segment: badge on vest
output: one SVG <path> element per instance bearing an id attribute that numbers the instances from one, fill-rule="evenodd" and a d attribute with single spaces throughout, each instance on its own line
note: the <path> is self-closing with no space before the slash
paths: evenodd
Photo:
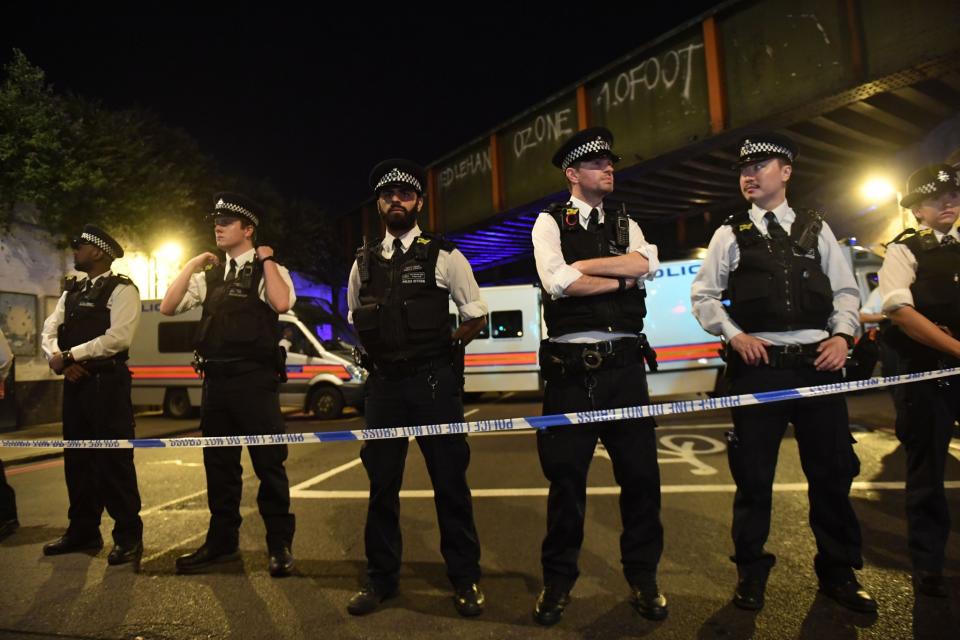
<path id="1" fill-rule="evenodd" d="M 610 240 L 608 243 L 608 248 L 610 256 L 620 256 L 625 255 L 626 251 L 625 247 L 620 246 L 619 242 L 615 240 Z"/>
<path id="2" fill-rule="evenodd" d="M 401 274 L 401 285 L 416 284 L 426 284 L 426 276 L 424 266 L 418 262 L 404 265 Z"/>
<path id="3" fill-rule="evenodd" d="M 741 232 L 747 231 L 751 229 L 753 227 L 753 223 L 749 222 L 748 223 L 740 224 L 738 228 Z"/>

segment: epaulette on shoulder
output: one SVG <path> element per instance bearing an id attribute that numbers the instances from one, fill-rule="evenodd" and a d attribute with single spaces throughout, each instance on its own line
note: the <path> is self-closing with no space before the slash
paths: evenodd
<path id="1" fill-rule="evenodd" d="M 430 243 L 437 243 L 440 249 L 449 252 L 453 251 L 456 247 L 455 243 L 441 234 L 433 232 L 422 232 L 420 236 L 418 236 L 415 242 L 418 245 L 425 245 L 429 247 Z"/>
<path id="2" fill-rule="evenodd" d="M 750 230 L 754 226 L 747 211 L 742 211 L 733 214 L 727 217 L 722 224 L 731 226 L 733 230 L 741 232 Z"/>
<path id="3" fill-rule="evenodd" d="M 136 287 L 136 285 L 130 277 L 124 274 L 114 274 L 120 284 L 129 285 Z"/>
<path id="4" fill-rule="evenodd" d="M 580 223 L 579 218 L 580 214 L 579 209 L 575 207 L 569 201 L 564 203 L 558 202 L 551 203 L 540 211 L 554 217 L 561 229 L 567 231 L 580 229 Z"/>
<path id="5" fill-rule="evenodd" d="M 897 236 L 887 243 L 887 245 L 898 243 L 902 243 L 911 237 L 917 234 L 918 230 L 914 228 L 908 228 L 900 232 Z"/>

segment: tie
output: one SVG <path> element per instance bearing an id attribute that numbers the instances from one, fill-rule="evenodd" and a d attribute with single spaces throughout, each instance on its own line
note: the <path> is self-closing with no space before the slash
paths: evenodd
<path id="1" fill-rule="evenodd" d="M 392 261 L 398 262 L 403 254 L 403 247 L 400 238 L 395 238 L 393 242 L 393 250 Z"/>
<path id="2" fill-rule="evenodd" d="M 948 246 L 957 244 L 957 240 L 953 236 L 949 234 L 945 234 L 941 240 L 941 246 Z"/>
<path id="3" fill-rule="evenodd" d="M 592 232 L 596 232 L 599 228 L 599 212 L 597 208 L 592 208 L 590 212 L 587 230 Z"/>
<path id="4" fill-rule="evenodd" d="M 235 260 L 231 258 L 230 263 L 230 267 L 227 273 L 225 278 L 225 282 L 231 282 L 236 278 L 236 274 L 237 264 Z"/>
<path id="5" fill-rule="evenodd" d="M 777 220 L 775 215 L 772 211 L 768 211 L 764 216 L 767 226 L 768 235 L 775 240 L 782 240 L 788 237 L 786 232 Z"/>

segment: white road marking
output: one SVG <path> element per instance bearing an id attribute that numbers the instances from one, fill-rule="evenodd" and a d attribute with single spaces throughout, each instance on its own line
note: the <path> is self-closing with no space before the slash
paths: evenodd
<path id="1" fill-rule="evenodd" d="M 511 391 L 504 394 L 499 399 L 503 400 L 511 397 L 517 394 L 516 393 L 515 391 Z"/>
<path id="2" fill-rule="evenodd" d="M 362 459 L 358 457 L 350 461 L 300 483 L 290 489 L 291 497 L 294 497 L 294 494 L 309 486 L 319 483 L 350 469 L 362 463 Z"/>
<path id="3" fill-rule="evenodd" d="M 470 492 L 474 498 L 533 497 L 547 497 L 549 488 L 533 488 L 474 489 Z M 735 484 L 718 484 L 712 485 L 665 485 L 661 487 L 661 493 L 733 493 L 737 490 Z M 305 490 L 299 492 L 297 497 L 313 499 L 366 499 L 369 495 L 368 491 L 339 490 L 335 491 Z M 903 482 L 879 482 L 863 481 L 853 483 L 852 491 L 864 491 L 903 490 L 905 486 Z M 807 491 L 808 487 L 807 483 L 775 483 L 772 489 L 776 492 L 796 492 Z M 587 495 L 619 495 L 621 487 L 615 486 L 606 487 L 587 487 Z M 401 490 L 400 498 L 433 498 L 433 490 Z M 960 481 L 948 481 L 944 483 L 945 489 L 960 489 Z"/>
<path id="4" fill-rule="evenodd" d="M 480 411 L 480 409 L 478 408 L 474 408 L 464 413 L 464 417 L 466 417 L 474 414 Z"/>
<path id="5" fill-rule="evenodd" d="M 175 460 L 152 461 L 146 463 L 152 465 L 165 465 L 163 464 L 171 465 L 187 467 L 202 467 L 204 463 L 200 462 L 185 462 L 179 459 L 173 459 Z"/>

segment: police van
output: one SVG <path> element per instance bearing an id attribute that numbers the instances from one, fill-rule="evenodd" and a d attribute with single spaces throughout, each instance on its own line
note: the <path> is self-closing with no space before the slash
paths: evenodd
<path id="1" fill-rule="evenodd" d="M 658 356 L 659 371 L 648 375 L 650 394 L 658 396 L 698 394 L 713 391 L 723 364 L 718 355 L 720 340 L 703 331 L 690 311 L 690 287 L 701 260 L 663 262 L 655 280 L 645 283 L 647 294 L 647 314 L 644 331 Z M 546 334 L 542 305 L 542 290 L 536 285 L 482 287 L 480 294 L 489 307 L 487 327 L 467 346 L 465 361 L 465 392 L 488 392 L 532 391 L 542 389 L 538 357 L 540 341 Z M 450 312 L 453 327 L 457 322 L 456 308 L 451 301 Z"/>
<path id="2" fill-rule="evenodd" d="M 722 346 L 719 338 L 704 331 L 692 313 L 690 291 L 693 280 L 702 263 L 701 259 L 663 261 L 654 280 L 645 282 L 647 315 L 644 321 L 644 332 L 657 354 L 658 371 L 647 376 L 651 396 L 683 396 L 708 394 L 717 390 L 724 364 L 718 355 Z M 546 334 L 541 301 L 543 293 L 537 285 L 483 287 L 480 294 L 489 307 L 487 328 L 466 348 L 465 369 L 465 392 L 488 392 L 532 391 L 542 389 L 538 358 L 539 343 Z M 843 246 L 856 278 L 862 303 L 876 285 L 881 257 L 861 247 Z M 458 321 L 455 306 L 450 302 L 451 325 L 455 328 Z"/>
<path id="3" fill-rule="evenodd" d="M 165 415 L 175 418 L 188 418 L 201 405 L 202 381 L 192 366 L 194 337 L 201 318 L 202 308 L 198 307 L 177 316 L 164 316 L 159 312 L 160 300 L 143 300 L 140 323 L 130 348 L 128 365 L 132 375 L 132 402 L 138 406 L 161 406 Z M 325 349 L 317 337 L 291 312 L 279 315 L 281 342 L 287 349 L 286 369 L 288 381 L 280 386 L 280 405 L 295 406 L 312 413 L 320 419 L 332 419 L 340 416 L 345 405 L 362 409 L 364 383 L 368 374 L 345 352 L 335 352 Z"/>

